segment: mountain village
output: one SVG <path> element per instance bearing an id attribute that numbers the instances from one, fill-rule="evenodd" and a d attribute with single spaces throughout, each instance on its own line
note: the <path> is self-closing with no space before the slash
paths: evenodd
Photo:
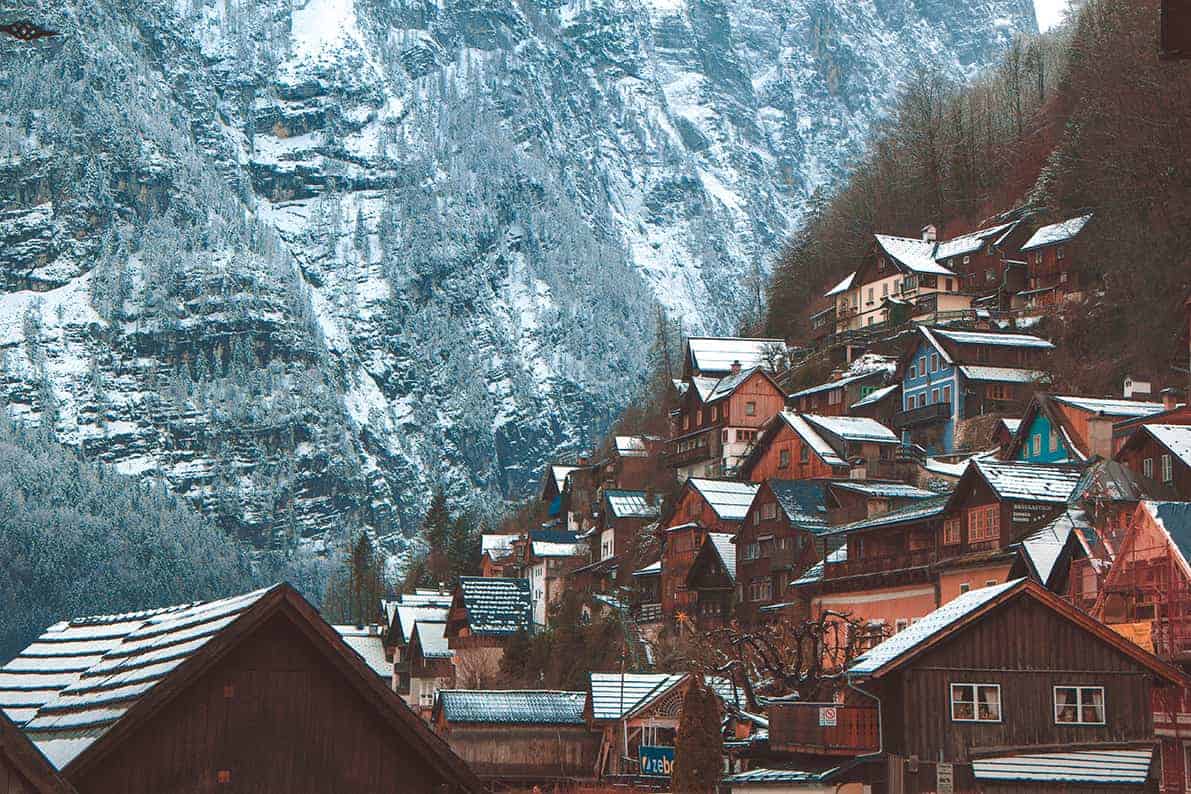
<path id="1" fill-rule="evenodd" d="M 1079 235 L 1090 215 L 1034 228 L 1019 218 L 943 241 L 929 225 L 919 239 L 875 236 L 871 257 L 811 307 L 813 340 L 688 337 L 673 384 L 670 436 L 614 435 L 601 454 L 557 462 L 544 470 L 531 524 L 482 538 L 480 576 L 463 577 L 456 588 L 422 588 L 376 604 L 373 624 L 331 627 L 291 588 L 280 586 L 225 600 L 60 622 L 0 670 L 0 767 L 17 791 L 156 791 L 183 747 L 196 778 L 244 791 L 275 790 L 277 769 L 296 779 L 359 775 L 363 791 L 397 773 L 436 791 L 599 785 L 667 789 L 684 709 L 694 690 L 712 699 L 724 792 L 1191 791 L 1191 582 L 1191 412 L 1178 379 L 1130 378 L 1115 395 L 1059 394 L 1048 389 L 1052 312 L 1080 296 Z M 498 688 L 505 651 L 550 626 L 566 597 L 582 597 L 581 621 L 613 620 L 624 633 L 616 669 L 590 669 L 582 691 Z M 831 379 L 805 388 L 789 385 L 826 360 Z M 317 766 L 304 757 L 309 736 L 300 725 L 320 724 Z M 262 746 L 251 737 L 267 721 L 284 725 Z M 692 648 L 736 648 L 718 664 Z M 1191 355 L 1191 300 L 1180 333 Z"/>

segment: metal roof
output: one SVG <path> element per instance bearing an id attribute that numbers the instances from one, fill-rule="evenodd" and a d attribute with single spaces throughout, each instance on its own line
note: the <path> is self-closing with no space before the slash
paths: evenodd
<path id="1" fill-rule="evenodd" d="M 1191 467 L 1191 426 L 1159 424 L 1148 424 L 1143 426 L 1153 437 L 1186 465 Z"/>
<path id="2" fill-rule="evenodd" d="M 900 384 L 897 383 L 878 389 L 849 406 L 854 409 L 874 405 L 900 388 Z"/>
<path id="3" fill-rule="evenodd" d="M 881 249 L 890 257 L 914 273 L 933 275 L 955 276 L 954 272 L 935 261 L 934 256 L 935 243 L 924 240 L 878 234 L 874 236 Z"/>
<path id="4" fill-rule="evenodd" d="M 790 524 L 797 527 L 817 534 L 828 529 L 826 517 L 826 487 L 818 481 L 771 479 L 766 482 Z"/>
<path id="5" fill-rule="evenodd" d="M 640 569 L 633 571 L 632 576 L 647 576 L 660 575 L 662 565 L 660 559 Z"/>
<path id="6" fill-rule="evenodd" d="M 959 368 L 964 377 L 972 381 L 1011 383 L 1030 383 L 1047 379 L 1047 373 L 1043 371 L 1019 368 L 1001 367 L 977 365 L 960 365 Z"/>
<path id="7" fill-rule="evenodd" d="M 846 441 L 900 444 L 898 436 L 890 429 L 876 420 L 865 417 L 841 416 L 826 416 L 803 414 L 805 420 L 821 431 L 825 431 Z"/>
<path id="8" fill-rule="evenodd" d="M 778 415 L 828 466 L 844 466 L 848 463 L 839 455 L 831 444 L 820 435 L 818 431 L 807 422 L 803 415 L 788 411 L 782 411 Z"/>
<path id="9" fill-rule="evenodd" d="M 1021 541 L 1022 550 L 1041 584 L 1048 587 L 1057 565 L 1072 533 L 1077 527 L 1076 514 L 1068 510 L 1049 523 L 1035 531 Z M 1077 526 L 1086 527 L 1087 523 L 1081 520 Z"/>
<path id="10" fill-rule="evenodd" d="M 1191 562 L 1191 502 L 1151 501 L 1145 501 L 1141 503 L 1156 523 L 1165 531 L 1181 554 L 1186 562 Z"/>
<path id="11" fill-rule="evenodd" d="M 693 369 L 706 373 L 729 373 L 734 362 L 739 362 L 743 369 L 755 367 L 763 363 L 763 357 L 768 347 L 776 345 L 785 350 L 785 340 L 768 338 L 708 337 L 690 337 L 687 341 L 690 359 L 689 363 Z"/>
<path id="12" fill-rule="evenodd" d="M 1035 335 L 972 331 L 958 331 L 939 328 L 932 328 L 931 333 L 960 345 L 984 345 L 1008 347 L 1047 349 L 1054 349 L 1054 344 Z"/>
<path id="13" fill-rule="evenodd" d="M 332 627 L 340 634 L 346 644 L 362 657 L 369 667 L 386 680 L 391 677 L 393 670 L 392 663 L 386 659 L 383 637 L 379 632 L 379 627 L 360 627 L 352 625 L 336 625 Z"/>
<path id="14" fill-rule="evenodd" d="M 1041 227 L 1031 236 L 1021 248 L 1021 252 L 1028 252 L 1034 249 L 1069 241 L 1078 235 L 1092 218 L 1092 214 L 1081 216 Z"/>
<path id="15" fill-rule="evenodd" d="M 580 556 L 586 556 L 590 551 L 587 543 L 576 539 L 575 542 L 565 543 L 546 541 L 531 541 L 531 555 L 538 558 L 566 558 Z"/>
<path id="16" fill-rule="evenodd" d="M 726 533 L 707 533 L 708 541 L 716 551 L 730 579 L 735 583 L 736 579 L 736 545 L 732 542 L 734 535 Z"/>
<path id="17" fill-rule="evenodd" d="M 558 491 L 563 492 L 568 475 L 582 467 L 577 466 L 561 465 L 551 465 L 550 468 L 551 475 Z"/>
<path id="18" fill-rule="evenodd" d="M 464 605 L 468 613 L 468 624 L 472 634 L 487 635 L 511 634 L 531 626 L 532 604 L 528 579 L 468 577 L 462 577 L 459 582 Z"/>
<path id="19" fill-rule="evenodd" d="M 476 723 L 578 725 L 585 724 L 584 711 L 587 692 L 530 690 L 443 690 L 438 693 L 441 708 L 448 721 L 455 723 Z"/>
<path id="20" fill-rule="evenodd" d="M 269 588 L 225 599 L 188 604 L 147 611 L 76 619 L 55 624 L 0 670 L 0 705 L 57 769 L 63 768 L 107 731 L 144 696 L 274 588 Z"/>
<path id="21" fill-rule="evenodd" d="M 760 485 L 734 481 L 697 478 L 691 477 L 687 482 L 702 495 L 720 519 L 728 521 L 742 521 Z"/>
<path id="22" fill-rule="evenodd" d="M 735 375 L 726 375 L 719 380 L 705 399 L 705 402 L 712 402 L 727 398 L 732 394 L 754 374 L 762 368 L 755 366 L 747 369 L 743 369 Z"/>
<path id="23" fill-rule="evenodd" d="M 1039 753 L 972 759 L 973 774 L 978 781 L 1024 781 L 1042 783 L 1068 783 L 1094 785 L 1113 784 L 1126 784 L 1141 785 L 1146 782 L 1152 762 L 1153 748 L 1138 749 L 1105 749 L 1049 753 Z"/>
<path id="24" fill-rule="evenodd" d="M 1088 412 L 1095 413 L 1116 417 L 1141 417 L 1160 413 L 1165 410 L 1162 403 L 1117 399 L 1094 398 L 1090 397 L 1052 395 L 1051 399 L 1057 402 L 1064 403 Z"/>
<path id="25" fill-rule="evenodd" d="M 944 513 L 952 495 L 942 495 L 922 499 L 916 502 L 876 516 L 833 527 L 829 530 L 830 534 L 843 534 L 927 519 L 939 516 Z"/>
<path id="26" fill-rule="evenodd" d="M 421 651 L 422 657 L 428 659 L 450 659 L 453 655 L 446 636 L 446 623 L 433 621 L 419 621 L 416 626 L 415 631 Z"/>
<path id="27" fill-rule="evenodd" d="M 822 782 L 826 776 L 834 772 L 834 769 L 823 772 L 811 772 L 807 771 L 758 768 L 724 777 L 721 781 L 723 785 L 766 784 L 813 783 Z"/>
<path id="28" fill-rule="evenodd" d="M 648 494 L 644 491 L 616 490 L 608 489 L 604 494 L 608 507 L 609 514 L 614 518 L 641 518 L 646 519 L 657 518 L 660 513 L 660 499 L 655 498 L 652 502 L 648 500 Z"/>
<path id="29" fill-rule="evenodd" d="M 589 677 L 589 688 L 592 702 L 593 718 L 597 720 L 615 720 L 630 716 L 668 692 L 685 679 L 688 674 L 640 673 L 614 673 L 590 672 Z M 709 675 L 704 680 L 722 701 L 741 706 L 741 693 L 737 691 L 729 679 Z"/>
<path id="30" fill-rule="evenodd" d="M 1066 503 L 1075 489 L 1083 471 L 1078 467 L 1067 465 L 1030 463 L 1014 461 L 1000 461 L 985 459 L 975 459 L 972 464 L 983 476 L 1000 499 L 1058 503 Z"/>
<path id="31" fill-rule="evenodd" d="M 895 482 L 881 482 L 858 480 L 840 480 L 829 483 L 831 488 L 855 492 L 878 498 L 903 498 L 924 499 L 940 496 L 935 492 L 922 489 L 908 484 Z"/>
<path id="32" fill-rule="evenodd" d="M 1001 235 L 1015 225 L 1015 221 L 982 229 L 944 241 L 939 242 L 933 255 L 937 260 L 941 260 L 956 256 L 971 254 L 978 252 L 987 240 Z"/>
<path id="33" fill-rule="evenodd" d="M 875 377 L 881 377 L 884 373 L 880 370 L 874 370 L 865 373 L 850 375 L 831 381 L 814 386 L 792 393 L 788 395 L 790 399 L 795 399 L 833 390 L 837 388 L 845 387 L 849 384 Z"/>
<path id="34" fill-rule="evenodd" d="M 997 597 L 1024 582 L 1023 578 L 997 585 L 972 590 L 957 597 L 858 657 L 846 673 L 850 677 L 859 677 L 871 674 L 932 639 L 937 635 L 976 611 Z"/>
<path id="35" fill-rule="evenodd" d="M 619 435 L 614 437 L 615 446 L 617 453 L 623 457 L 648 457 L 648 449 L 645 436 L 625 436 Z"/>
<path id="36" fill-rule="evenodd" d="M 439 622 L 446 622 L 450 606 L 399 603 L 397 607 L 397 615 L 404 642 L 408 644 L 412 638 L 415 625 L 420 621 Z"/>

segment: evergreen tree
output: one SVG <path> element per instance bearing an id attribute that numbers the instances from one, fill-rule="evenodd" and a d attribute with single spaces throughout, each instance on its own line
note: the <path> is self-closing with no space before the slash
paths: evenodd
<path id="1" fill-rule="evenodd" d="M 446 495 L 440 487 L 434 491 L 430 506 L 420 528 L 420 535 L 428 547 L 424 566 L 423 579 L 420 583 L 424 586 L 435 586 L 450 579 L 450 564 L 449 551 L 452 522 L 448 507 Z"/>
<path id="2" fill-rule="evenodd" d="M 347 547 L 343 570 L 329 582 L 323 609 L 328 618 L 334 621 L 360 625 L 365 625 L 374 621 L 379 602 L 385 593 L 385 589 L 381 562 L 368 535 L 361 531 Z"/>
<path id="3" fill-rule="evenodd" d="M 675 744 L 675 757 L 671 789 L 676 794 L 714 794 L 722 775 L 723 757 L 720 705 L 717 696 L 707 687 L 701 674 L 693 672 L 689 677 L 689 684 L 683 702 Z"/>

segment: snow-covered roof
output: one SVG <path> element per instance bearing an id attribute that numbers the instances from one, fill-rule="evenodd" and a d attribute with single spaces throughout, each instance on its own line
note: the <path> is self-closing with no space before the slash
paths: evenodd
<path id="1" fill-rule="evenodd" d="M 721 782 L 726 786 L 765 785 L 779 785 L 784 786 L 797 783 L 819 783 L 837 770 L 833 769 L 822 772 L 761 768 L 756 768 L 748 771 L 729 775 L 723 778 Z"/>
<path id="2" fill-rule="evenodd" d="M 1050 581 L 1063 550 L 1076 526 L 1074 517 L 1069 510 L 1063 513 L 1051 522 L 1035 531 L 1021 541 L 1022 550 L 1041 584 L 1049 587 Z"/>
<path id="3" fill-rule="evenodd" d="M 847 561 L 847 546 L 843 545 L 826 556 L 824 560 L 817 563 L 809 568 L 797 579 L 791 582 L 792 587 L 808 585 L 822 581 L 826 564 L 837 564 Z"/>
<path id="4" fill-rule="evenodd" d="M 935 249 L 934 256 L 936 260 L 944 260 L 954 256 L 968 255 L 980 251 L 988 240 L 1000 237 L 1014 226 L 1014 222 L 1007 223 L 982 229 L 944 241 L 939 242 Z"/>
<path id="5" fill-rule="evenodd" d="M 852 286 L 856 273 L 852 272 L 837 284 L 825 293 L 824 297 L 830 297 L 849 290 Z"/>
<path id="6" fill-rule="evenodd" d="M 531 625 L 532 605 L 528 579 L 469 577 L 462 577 L 459 585 L 464 606 L 467 610 L 469 628 L 473 634 L 484 635 L 512 634 Z"/>
<path id="7" fill-rule="evenodd" d="M 1191 466 L 1191 426 L 1162 424 L 1149 424 L 1144 426 L 1145 430 L 1187 466 Z"/>
<path id="8" fill-rule="evenodd" d="M 75 619 L 53 625 L 0 670 L 0 705 L 58 770 L 64 767 L 118 722 L 135 704 L 269 592 L 272 588 L 214 601 L 193 603 L 146 611 Z"/>
<path id="9" fill-rule="evenodd" d="M 999 596 L 1021 584 L 1025 580 L 1020 579 L 974 590 L 960 595 L 858 657 L 846 673 L 848 677 L 860 677 L 872 674 L 931 640 L 939 634 L 978 610 Z"/>
<path id="10" fill-rule="evenodd" d="M 1153 520 L 1155 524 L 1165 532 L 1182 555 L 1185 563 L 1191 562 L 1191 502 L 1154 501 L 1148 500 L 1141 503 Z"/>
<path id="11" fill-rule="evenodd" d="M 614 518 L 640 518 L 644 519 L 657 518 L 660 513 L 660 500 L 655 498 L 652 502 L 648 499 L 648 494 L 644 491 L 614 490 L 610 489 L 605 491 L 605 499 L 608 504 L 609 514 Z"/>
<path id="12" fill-rule="evenodd" d="M 936 262 L 934 256 L 935 243 L 913 238 L 879 235 L 873 235 L 881 249 L 890 257 L 914 273 L 933 275 L 955 276 L 954 272 Z"/>
<path id="13" fill-rule="evenodd" d="M 826 416 L 803 414 L 804 418 L 818 430 L 827 432 L 846 441 L 895 444 L 900 443 L 898 436 L 890 429 L 873 419 L 865 417 L 839 416 Z"/>
<path id="14" fill-rule="evenodd" d="M 1016 500 L 1062 504 L 1067 502 L 1078 483 L 1082 472 L 1078 466 L 978 459 L 973 464 L 999 498 L 1005 500 Z"/>
<path id="15" fill-rule="evenodd" d="M 959 331 L 936 328 L 932 328 L 931 333 L 959 345 L 983 345 L 1022 348 L 1053 349 L 1054 345 L 1049 341 L 1033 335 L 972 331 Z"/>
<path id="16" fill-rule="evenodd" d="M 910 522 L 920 521 L 940 516 L 945 512 L 951 495 L 940 495 L 926 498 L 879 515 L 832 527 L 830 533 L 834 535 L 866 530 Z"/>
<path id="17" fill-rule="evenodd" d="M 1022 252 L 1030 251 L 1034 249 L 1066 242 L 1077 236 L 1086 226 L 1093 216 L 1089 214 L 1039 228 L 1026 242 L 1022 247 Z"/>
<path id="18" fill-rule="evenodd" d="M 625 435 L 619 435 L 614 438 L 615 447 L 619 455 L 623 457 L 648 457 L 648 449 L 645 437 L 637 435 L 633 436 Z"/>
<path id="19" fill-rule="evenodd" d="M 493 558 L 498 558 L 506 555 L 512 551 L 515 542 L 519 537 L 519 535 L 513 534 L 483 534 L 481 537 L 481 551 Z"/>
<path id="20" fill-rule="evenodd" d="M 620 673 L 590 672 L 589 676 L 593 718 L 597 720 L 617 720 L 631 715 L 673 689 L 687 677 L 686 673 L 671 674 L 659 673 Z M 730 680 L 716 676 L 707 676 L 704 681 L 723 701 L 731 703 L 740 699 Z"/>
<path id="21" fill-rule="evenodd" d="M 972 759 L 973 775 L 977 781 L 1024 782 L 1043 784 L 1066 784 L 1093 786 L 1112 785 L 1143 785 L 1149 776 L 1153 760 L 1153 747 L 1137 749 L 1104 749 L 1043 753 L 1034 753 Z"/>
<path id="22" fill-rule="evenodd" d="M 1011 435 L 1016 434 L 1020 426 L 1021 420 L 1020 418 L 1001 417 L 1000 422 Z"/>
<path id="23" fill-rule="evenodd" d="M 1043 380 L 1047 377 L 1047 373 L 1039 370 L 1005 367 L 974 365 L 961 365 L 959 368 L 962 375 L 969 380 L 985 382 L 1018 383 L 1030 383 Z"/>
<path id="24" fill-rule="evenodd" d="M 377 629 L 373 627 L 359 627 L 352 625 L 336 625 L 332 627 L 338 632 L 348 646 L 361 656 L 364 660 L 377 674 L 386 679 L 390 678 L 392 674 L 392 663 L 386 659 L 383 638 Z"/>
<path id="25" fill-rule="evenodd" d="M 764 356 L 767 350 L 774 346 L 785 349 L 784 340 L 771 338 L 705 337 L 690 337 L 687 341 L 690 359 L 689 363 L 692 368 L 703 373 L 729 373 L 734 362 L 739 362 L 743 370 L 764 364 Z"/>
<path id="26" fill-rule="evenodd" d="M 647 576 L 660 575 L 662 564 L 660 560 L 658 560 L 640 569 L 633 571 L 632 576 Z"/>
<path id="27" fill-rule="evenodd" d="M 830 482 L 830 488 L 860 493 L 874 498 L 900 498 L 923 499 L 937 497 L 938 493 L 915 487 L 904 483 L 855 480 L 839 480 Z"/>
<path id="28" fill-rule="evenodd" d="M 462 723 L 581 725 L 585 723 L 584 714 L 587 692 L 527 690 L 443 690 L 438 693 L 439 707 L 449 722 Z"/>
<path id="29" fill-rule="evenodd" d="M 699 492 L 712 508 L 720 519 L 730 521 L 742 521 L 759 487 L 755 484 L 734 481 L 697 478 L 689 478 L 688 483 Z"/>
<path id="30" fill-rule="evenodd" d="M 719 378 L 699 376 L 693 376 L 690 381 L 695 390 L 701 402 L 707 402 L 715 391 L 721 379 Z"/>
<path id="31" fill-rule="evenodd" d="M 428 659 L 444 659 L 451 658 L 452 654 L 446 634 L 446 622 L 418 621 L 416 629 L 416 633 L 422 657 Z"/>
<path id="32" fill-rule="evenodd" d="M 1127 418 L 1143 417 L 1159 413 L 1165 410 L 1163 404 L 1159 402 L 1147 402 L 1119 399 L 1110 399 L 1074 396 L 1065 396 L 1053 395 L 1051 399 L 1074 407 L 1087 412 L 1103 414 L 1107 416 Z"/>
<path id="33" fill-rule="evenodd" d="M 561 492 L 564 490 L 567 477 L 571 473 L 579 469 L 579 466 L 560 465 L 550 465 L 550 471 L 556 487 Z"/>
<path id="34" fill-rule="evenodd" d="M 884 399 L 898 389 L 901 384 L 895 384 L 874 390 L 868 395 L 862 398 L 849 407 L 853 409 L 865 407 L 873 405 Z"/>
<path id="35" fill-rule="evenodd" d="M 585 556 L 590 552 L 586 543 L 577 540 L 572 543 L 561 543 L 546 541 L 532 541 L 531 546 L 532 556 L 539 558 L 565 558 L 581 556 Z"/>
<path id="36" fill-rule="evenodd" d="M 810 447 L 828 466 L 844 466 L 848 463 L 838 454 L 828 441 L 821 436 L 818 431 L 807 422 L 803 415 L 788 411 L 783 411 L 777 415 Z"/>
<path id="37" fill-rule="evenodd" d="M 404 605 L 449 607 L 452 599 L 452 594 L 438 589 L 419 588 L 413 593 L 403 593 L 398 595 L 397 599 L 400 604 Z"/>
<path id="38" fill-rule="evenodd" d="M 845 387 L 850 384 L 868 379 L 879 375 L 876 370 L 859 374 L 848 375 L 837 380 L 828 382 L 807 388 L 790 394 L 788 398 L 795 399 L 833 390 L 839 388 Z"/>
<path id="39" fill-rule="evenodd" d="M 730 579 L 735 583 L 736 577 L 736 548 L 733 542 L 734 535 L 727 533 L 708 533 L 707 538 L 719 557 Z"/>
<path id="40" fill-rule="evenodd" d="M 762 368 L 754 366 L 747 369 L 743 369 L 735 375 L 729 374 L 719 380 L 704 401 L 711 402 L 727 398 L 731 395 L 755 373 Z"/>
<path id="41" fill-rule="evenodd" d="M 769 479 L 767 483 L 788 521 L 796 527 L 817 534 L 828 529 L 827 521 L 826 490 L 822 482 L 802 480 Z"/>
<path id="42" fill-rule="evenodd" d="M 412 638 L 415 625 L 420 621 L 439 622 L 445 622 L 449 611 L 449 604 L 445 606 L 418 604 L 406 604 L 402 603 L 397 605 L 397 614 L 402 634 L 403 641 L 408 644 Z"/>

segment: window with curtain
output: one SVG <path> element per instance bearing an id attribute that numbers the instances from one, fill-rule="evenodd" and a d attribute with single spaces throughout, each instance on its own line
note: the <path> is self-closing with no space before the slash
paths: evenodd
<path id="1" fill-rule="evenodd" d="M 1099 686 L 1055 686 L 1054 691 L 1054 703 L 1055 723 L 1060 724 L 1085 725 L 1105 725 L 1105 699 L 1104 688 Z"/>
<path id="2" fill-rule="evenodd" d="M 968 722 L 999 722 L 1001 718 L 1001 690 L 998 684 L 964 684 L 951 684 L 951 715 L 953 721 Z"/>

